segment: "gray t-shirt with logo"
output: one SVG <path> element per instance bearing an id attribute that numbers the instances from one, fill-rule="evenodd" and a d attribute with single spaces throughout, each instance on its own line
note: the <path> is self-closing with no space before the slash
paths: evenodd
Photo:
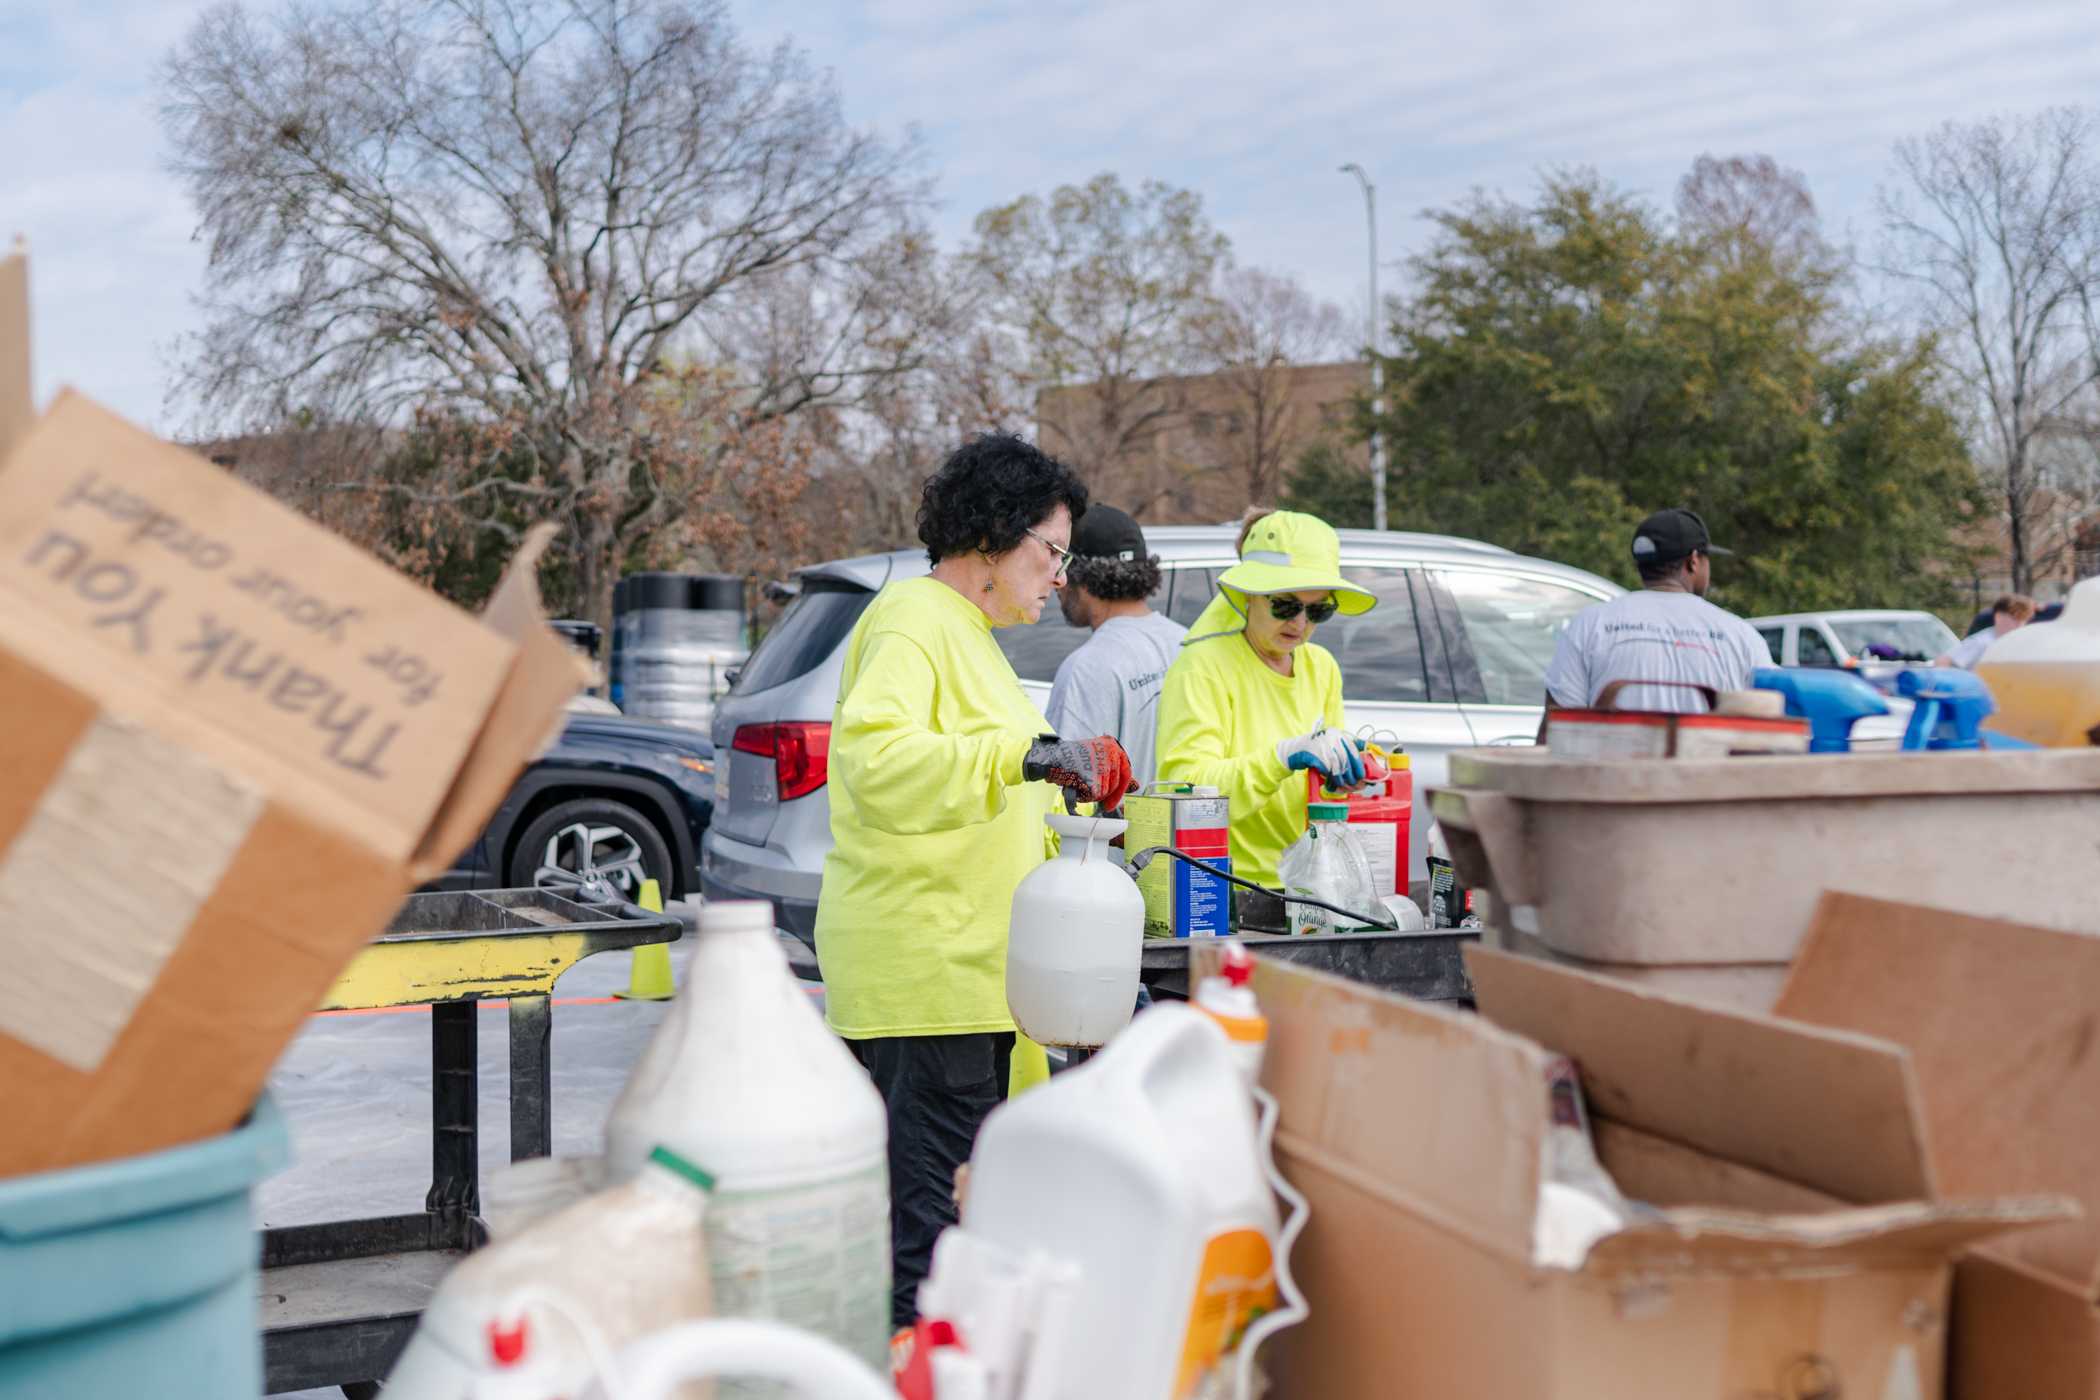
<path id="1" fill-rule="evenodd" d="M 1546 688 L 1554 703 L 1567 708 L 1590 708 L 1610 681 L 1685 682 L 1723 691 L 1751 689 L 1753 670 L 1774 664 L 1763 637 L 1745 621 L 1691 593 L 1642 590 L 1588 608 L 1574 616 L 1560 636 L 1545 675 Z M 1620 693 L 1614 708 L 1679 713 L 1704 713 L 1706 702 L 1689 690 L 1633 684 Z"/>
<path id="2" fill-rule="evenodd" d="M 1113 734 L 1129 754 L 1135 780 L 1148 785 L 1156 778 L 1156 729 L 1158 705 L 1166 671 L 1178 653 L 1186 628 L 1156 611 L 1141 617 L 1114 617 L 1095 630 L 1091 638 L 1063 660 L 1055 674 L 1045 713 L 1054 732 L 1067 739 Z"/>

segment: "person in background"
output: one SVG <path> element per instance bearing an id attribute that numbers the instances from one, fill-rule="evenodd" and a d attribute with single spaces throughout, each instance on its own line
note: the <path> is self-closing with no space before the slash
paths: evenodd
<path id="1" fill-rule="evenodd" d="M 2037 606 L 2032 598 L 2018 594 L 2006 594 L 1997 598 L 1991 607 L 1991 626 L 1967 637 L 1933 664 L 1941 666 L 1972 670 L 1992 643 L 2000 637 L 2025 625 L 2035 617 Z"/>
<path id="2" fill-rule="evenodd" d="M 939 1230 L 955 1222 L 954 1183 L 984 1118 L 1005 1096 L 1016 1038 L 1003 984 L 1011 904 L 1017 885 L 1049 854 L 1046 822 L 1064 789 L 1080 801 L 1119 803 L 1131 786 L 1128 758 L 1112 735 L 1057 739 L 1026 695 L 992 631 L 1036 621 L 1066 566 L 1074 523 L 1087 509 L 1087 490 L 1067 467 L 1017 437 L 988 434 L 959 447 L 924 485 L 916 526 L 933 565 L 931 575 L 888 584 L 868 606 L 848 639 L 829 753 L 832 849 L 826 859 L 814 930 L 829 1023 L 868 1070 L 888 1108 L 895 1325 L 908 1326 Z"/>
<path id="3" fill-rule="evenodd" d="M 1683 683 L 1723 691 L 1750 689 L 1754 670 L 1774 665 L 1764 638 L 1744 620 L 1706 601 L 1714 556 L 1731 553 L 1712 545 L 1705 522 L 1690 510 L 1670 509 L 1651 514 L 1636 530 L 1630 547 L 1642 588 L 1580 611 L 1561 632 L 1545 675 L 1547 709 L 1592 707 L 1606 686 L 1614 681 Z M 1633 684 L 1622 690 L 1615 704 L 1621 709 L 1684 713 L 1705 712 L 1707 702 L 1693 691 L 1667 685 Z"/>
<path id="4" fill-rule="evenodd" d="M 1134 519 L 1117 508 L 1098 503 L 1090 505 L 1074 531 L 1070 566 L 1059 595 L 1064 618 L 1075 628 L 1092 628 L 1092 636 L 1059 664 L 1045 711 L 1054 733 L 1113 734 L 1129 754 L 1135 783 L 1141 788 L 1155 778 L 1155 739 L 1159 699 L 1167 669 L 1175 657 L 1186 628 L 1151 609 L 1148 600 L 1161 583 L 1159 558 L 1148 553 L 1142 530 Z"/>
<path id="5" fill-rule="evenodd" d="M 1160 779 L 1214 786 L 1229 799 L 1230 844 L 1234 873 L 1272 888 L 1278 883 L 1278 860 L 1307 826 L 1307 771 L 1319 772 L 1340 790 L 1361 787 L 1365 773 L 1362 746 L 1344 731 L 1342 672 L 1330 653 L 1310 640 L 1317 627 L 1338 613 L 1358 616 L 1376 605 L 1374 594 L 1343 579 L 1334 529 L 1314 516 L 1273 511 L 1252 523 L 1238 563 L 1220 577 L 1218 588 L 1224 607 L 1216 615 L 1237 625 L 1192 628 L 1168 674 L 1161 701 L 1158 746 Z M 1280 933 L 1286 927 L 1282 903 L 1243 891 L 1236 896 L 1241 926 Z"/>

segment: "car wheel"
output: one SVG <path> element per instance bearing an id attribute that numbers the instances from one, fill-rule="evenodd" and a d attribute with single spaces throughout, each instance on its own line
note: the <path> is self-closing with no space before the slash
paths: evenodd
<path id="1" fill-rule="evenodd" d="M 656 826 L 636 808 L 604 797 L 565 801 L 547 810 L 527 826 L 514 847 L 509 861 L 508 884 L 514 887 L 536 887 L 569 898 L 602 902 L 610 893 L 631 902 L 638 897 L 643 879 L 655 879 L 666 900 L 682 892 L 682 882 L 675 879 L 670 848 Z"/>

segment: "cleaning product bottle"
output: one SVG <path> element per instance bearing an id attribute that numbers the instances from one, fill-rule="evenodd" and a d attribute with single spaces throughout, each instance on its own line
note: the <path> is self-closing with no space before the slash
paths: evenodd
<path id="1" fill-rule="evenodd" d="M 1360 916 L 1353 918 L 1311 904 L 1286 904 L 1291 931 L 1298 935 L 1371 929 L 1380 904 L 1367 861 L 1348 826 L 1349 809 L 1345 803 L 1314 802 L 1308 806 L 1309 829 L 1284 853 L 1278 868 L 1285 893 L 1310 897 Z"/>
<path id="2" fill-rule="evenodd" d="M 705 1230 L 709 1177 L 672 1151 L 658 1147 L 634 1178 L 564 1208 L 463 1259 L 443 1280 L 384 1386 L 389 1400 L 457 1400 L 463 1396 L 527 1400 L 554 1400 L 582 1394 L 599 1380 L 615 1350 L 651 1332 L 710 1314 L 710 1289 Z"/>
<path id="3" fill-rule="evenodd" d="M 1126 831 L 1124 820 L 1054 814 L 1045 819 L 1061 838 L 1059 856 L 1038 866 L 1019 883 L 1012 901 L 1006 969 L 1006 996 L 1020 1033 L 1041 1045 L 1092 1048 L 1102 1045 L 1131 1019 L 1136 1002 L 1146 913 L 1144 897 L 1109 843 Z"/>
<path id="4" fill-rule="evenodd" d="M 634 1172 L 653 1145 L 663 1143 L 716 1178 L 706 1231 L 717 1315 L 782 1321 L 832 1340 L 879 1371 L 886 1363 L 890 1291 L 886 1112 L 880 1096 L 842 1041 L 832 1034 L 790 971 L 776 937 L 771 906 L 764 901 L 708 902 L 678 998 L 614 1107 L 607 1126 L 607 1172 L 614 1181 Z"/>
<path id="5" fill-rule="evenodd" d="M 1163 1003 L 1138 1016 L 1096 1057 L 990 1114 L 977 1140 L 960 1232 L 1013 1257 L 1069 1261 L 1081 1280 L 1036 1352 L 1050 1351 L 1056 1384 L 1024 1392 L 1051 1400 L 1183 1400 L 1236 1343 L 1250 1321 L 1275 1306 L 1277 1212 L 1261 1161 L 1254 1104 L 1218 1021 L 1187 1004 Z M 955 1317 L 966 1345 L 978 1346 L 967 1310 L 977 1291 L 957 1289 Z M 943 1309 L 945 1236 L 922 1305 Z"/>
<path id="6" fill-rule="evenodd" d="M 1988 729 L 2027 742 L 2050 747 L 2086 747 L 2100 742 L 2100 577 L 2079 582 L 2071 591 L 2061 615 L 2050 623 L 2025 625 L 1993 641 L 1974 670 L 1989 688 L 1997 710 L 1988 723 Z"/>
<path id="7" fill-rule="evenodd" d="M 1201 978 L 1193 1001 L 1197 1008 L 1214 1018 L 1225 1032 L 1244 1081 L 1251 1087 L 1258 1079 L 1267 1041 L 1268 1025 L 1252 989 L 1253 960 L 1242 945 L 1233 942 L 1223 947 L 1221 972 Z"/>
<path id="8" fill-rule="evenodd" d="M 1477 929 L 1483 925 L 1476 908 L 1475 891 L 1460 887 L 1447 843 L 1438 824 L 1432 822 L 1427 839 L 1428 853 L 1427 862 L 1430 884 L 1428 926 L 1432 929 Z"/>

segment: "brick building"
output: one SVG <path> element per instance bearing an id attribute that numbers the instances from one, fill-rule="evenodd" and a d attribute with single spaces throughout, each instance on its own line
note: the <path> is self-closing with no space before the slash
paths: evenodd
<path id="1" fill-rule="evenodd" d="M 1039 444 L 1080 471 L 1093 494 L 1149 523 L 1213 523 L 1236 518 L 1249 503 L 1275 504 L 1290 472 L 1306 448 L 1326 440 L 1358 464 L 1368 465 L 1367 447 L 1347 432 L 1358 399 L 1368 388 L 1368 367 L 1359 361 L 1309 365 L 1270 364 L 1233 367 L 1210 374 L 1061 387 L 1040 392 L 1035 403 Z"/>

